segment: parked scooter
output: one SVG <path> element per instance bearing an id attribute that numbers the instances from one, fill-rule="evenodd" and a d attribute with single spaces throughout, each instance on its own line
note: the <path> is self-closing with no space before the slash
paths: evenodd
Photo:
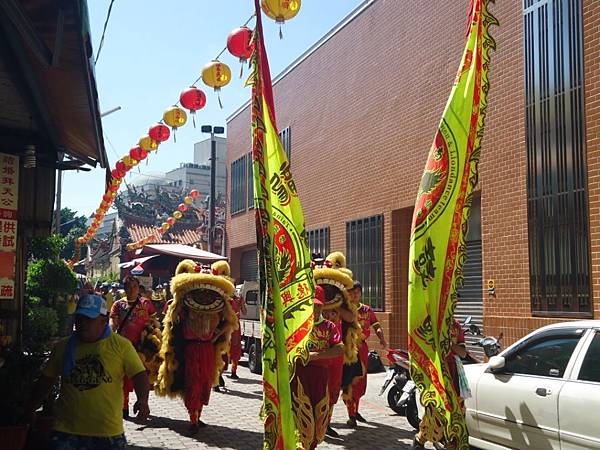
<path id="1" fill-rule="evenodd" d="M 417 404 L 418 398 L 418 392 L 416 386 L 412 380 L 408 379 L 402 388 L 402 392 L 395 405 L 398 410 L 403 412 L 398 414 L 405 415 L 409 423 L 418 431 L 420 420 Z M 478 326 L 472 323 L 472 317 L 468 316 L 463 322 L 462 326 L 465 332 L 477 336 L 483 336 L 476 344 L 483 348 L 486 358 L 486 362 L 492 356 L 498 355 L 502 347 L 501 343 L 503 338 L 502 334 L 497 338 L 488 336 L 484 336 Z M 462 359 L 463 364 L 474 364 L 481 363 L 467 351 L 467 356 Z"/>
<path id="2" fill-rule="evenodd" d="M 396 349 L 388 349 L 387 356 L 390 364 L 388 370 L 384 383 L 380 390 L 379 395 L 381 396 L 392 383 L 392 385 L 387 396 L 388 405 L 393 411 L 400 415 L 405 415 L 406 411 L 406 406 L 399 406 L 399 401 L 402 394 L 402 389 L 410 378 L 410 369 L 409 356 L 407 351 Z"/>

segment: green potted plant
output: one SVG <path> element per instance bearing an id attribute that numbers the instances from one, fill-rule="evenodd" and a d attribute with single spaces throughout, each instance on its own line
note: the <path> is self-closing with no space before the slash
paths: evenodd
<path id="1" fill-rule="evenodd" d="M 3 450 L 22 450 L 26 444 L 28 427 L 23 421 L 25 410 L 25 405 L 35 379 L 39 376 L 44 357 L 40 355 L 34 355 L 12 349 L 4 351 L 2 357 L 2 367 L 0 367 L 0 398 L 2 398 L 2 408 L 0 408 L 0 440 Z"/>

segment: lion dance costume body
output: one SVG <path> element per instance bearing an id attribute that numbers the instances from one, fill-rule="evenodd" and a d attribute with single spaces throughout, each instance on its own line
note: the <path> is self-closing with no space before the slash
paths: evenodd
<path id="1" fill-rule="evenodd" d="M 351 303 L 349 291 L 353 286 L 352 272 L 346 266 L 345 256 L 340 252 L 333 252 L 323 261 L 316 261 L 313 271 L 316 284 L 320 285 L 325 290 L 325 300 L 322 314 L 324 318 L 334 323 L 343 339 L 344 349 L 343 357 L 330 360 L 328 372 L 328 386 L 330 401 L 329 421 L 330 421 L 334 406 L 338 400 L 341 389 L 343 368 L 344 364 L 351 364 L 357 361 L 358 349 L 362 338 L 360 325 L 358 322 L 357 307 Z"/>
<path id="2" fill-rule="evenodd" d="M 177 267 L 175 276 L 171 282 L 171 291 L 174 296 L 164 319 L 163 341 L 161 351 L 162 363 L 159 370 L 156 390 L 159 395 L 183 398 L 193 429 L 204 425 L 200 420 L 203 407 L 208 404 L 212 388 L 217 382 L 224 363 L 223 356 L 227 354 L 230 344 L 231 334 L 239 324 L 231 306 L 230 300 L 235 290 L 234 286 L 226 277 L 219 275 L 219 271 L 201 267 L 191 260 L 184 260 Z"/>

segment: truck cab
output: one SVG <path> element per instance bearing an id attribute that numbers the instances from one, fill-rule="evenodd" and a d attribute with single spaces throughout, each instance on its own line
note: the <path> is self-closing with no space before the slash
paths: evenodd
<path id="1" fill-rule="evenodd" d="M 260 306 L 259 283 L 255 281 L 247 281 L 236 286 L 237 295 L 245 301 L 247 312 L 240 317 L 240 329 L 243 352 L 248 353 L 249 368 L 251 372 L 258 374 L 262 372 L 261 330 L 260 327 Z"/>

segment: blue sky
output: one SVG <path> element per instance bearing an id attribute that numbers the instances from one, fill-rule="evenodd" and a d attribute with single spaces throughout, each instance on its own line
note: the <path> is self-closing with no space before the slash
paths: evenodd
<path id="1" fill-rule="evenodd" d="M 96 68 L 101 112 L 120 105 L 123 109 L 103 118 L 105 144 L 111 166 L 131 148 L 153 123 L 161 119 L 164 110 L 178 100 L 180 92 L 197 79 L 203 66 L 217 55 L 225 46 L 228 33 L 246 21 L 253 12 L 254 0 L 231 0 L 224 2 L 201 0 L 180 0 L 173 2 L 154 0 L 115 0 L 104 43 Z M 284 39 L 280 41 L 276 24 L 264 16 L 265 38 L 272 74 L 276 75 L 360 4 L 364 0 L 305 0 L 298 15 L 283 26 Z M 197 129 L 193 128 L 191 121 L 178 131 L 176 144 L 172 139 L 160 146 L 159 150 L 138 166 L 142 173 L 157 171 L 165 172 L 193 159 L 193 144 L 205 138 L 198 127 L 202 124 L 226 125 L 226 117 L 250 98 L 250 88 L 242 88 L 248 69 L 242 80 L 238 79 L 240 64 L 226 51 L 220 59 L 231 67 L 234 80 L 220 92 L 224 109 L 219 108 L 216 95 L 200 82 L 198 86 L 207 93 L 207 106 L 196 114 Z M 88 215 L 94 211 L 100 203 L 104 188 L 104 171 L 98 168 L 88 172 L 65 172 L 63 180 L 62 205 Z M 88 0 L 94 50 L 96 53 L 110 0 Z M 134 168 L 125 180 L 131 180 L 138 174 L 138 168 Z"/>

